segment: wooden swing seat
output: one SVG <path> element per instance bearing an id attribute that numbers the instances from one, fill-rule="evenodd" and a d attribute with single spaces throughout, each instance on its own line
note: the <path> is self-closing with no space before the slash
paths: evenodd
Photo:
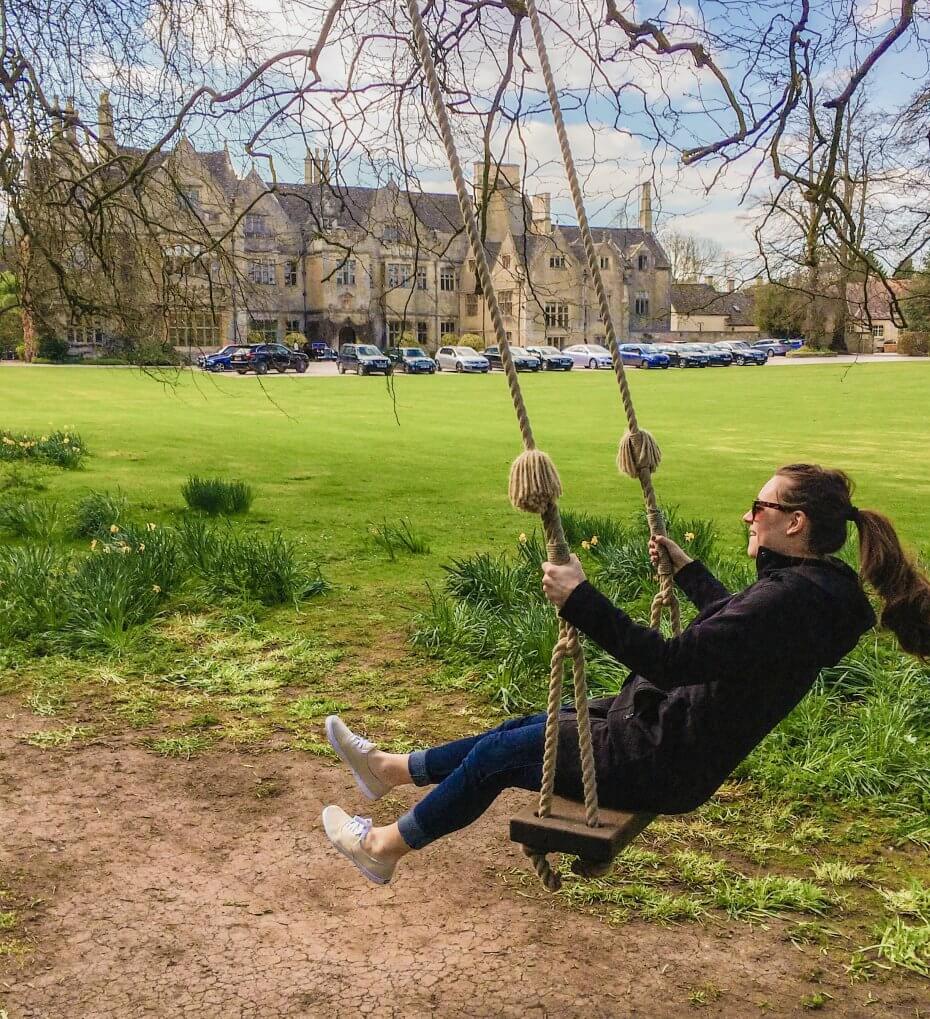
<path id="1" fill-rule="evenodd" d="M 552 812 L 549 817 L 539 818 L 536 807 L 528 806 L 510 819 L 510 840 L 543 854 L 555 852 L 574 855 L 591 864 L 609 864 L 625 846 L 649 826 L 656 815 L 644 813 L 632 813 L 599 808 L 599 825 L 593 829 L 586 824 L 584 804 L 556 796 L 553 800 Z"/>

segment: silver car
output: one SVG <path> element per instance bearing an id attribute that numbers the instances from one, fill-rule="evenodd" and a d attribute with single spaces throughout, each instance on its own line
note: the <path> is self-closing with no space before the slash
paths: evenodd
<path id="1" fill-rule="evenodd" d="M 612 367 L 612 359 L 609 350 L 604 346 L 597 344 L 577 344 L 564 348 L 563 352 L 572 358 L 573 365 L 593 369 L 608 368 Z"/>
<path id="2" fill-rule="evenodd" d="M 437 371 L 450 370 L 462 373 L 486 373 L 490 371 L 490 361 L 469 346 L 444 346 L 439 348 L 435 358 Z"/>

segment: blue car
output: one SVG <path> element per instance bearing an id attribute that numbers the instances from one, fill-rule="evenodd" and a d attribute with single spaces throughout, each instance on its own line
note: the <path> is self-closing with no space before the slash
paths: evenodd
<path id="1" fill-rule="evenodd" d="M 539 371 L 542 364 L 541 358 L 519 346 L 510 346 L 512 360 L 517 371 Z M 482 354 L 488 360 L 491 369 L 498 368 L 503 369 L 503 357 L 497 345 L 486 347 Z"/>
<path id="2" fill-rule="evenodd" d="M 619 350 L 624 365 L 632 365 L 643 369 L 658 368 L 668 368 L 670 364 L 670 359 L 668 355 L 659 351 L 650 344 L 631 344 L 620 345 Z"/>
<path id="3" fill-rule="evenodd" d="M 233 345 L 226 346 L 220 350 L 208 355 L 202 355 L 197 359 L 198 366 L 204 370 L 215 372 L 228 371 L 232 370 L 231 358 L 237 352 L 247 348 L 242 345 Z"/>
<path id="4" fill-rule="evenodd" d="M 753 345 L 756 349 L 764 350 L 769 358 L 775 356 L 786 356 L 790 348 L 784 341 L 769 338 L 756 341 Z"/>

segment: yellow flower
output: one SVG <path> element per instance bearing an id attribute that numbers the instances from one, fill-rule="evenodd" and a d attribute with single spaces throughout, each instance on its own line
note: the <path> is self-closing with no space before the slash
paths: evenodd
<path id="1" fill-rule="evenodd" d="M 153 592 L 157 594 L 161 593 L 161 589 L 159 585 L 155 584 L 152 588 Z"/>
<path id="2" fill-rule="evenodd" d="M 93 539 L 90 545 L 91 550 L 96 550 L 98 544 L 98 540 L 97 539 Z"/>
<path id="3" fill-rule="evenodd" d="M 48 440 L 48 436 L 46 435 L 41 436 L 41 442 L 47 442 Z"/>
<path id="4" fill-rule="evenodd" d="M 597 535 L 593 535 L 590 540 L 590 544 L 593 546 L 597 546 L 598 544 L 598 537 Z"/>
<path id="5" fill-rule="evenodd" d="M 151 522 L 147 523 L 146 527 L 148 531 L 154 531 L 156 528 L 156 524 Z"/>
<path id="6" fill-rule="evenodd" d="M 686 542 L 690 542 L 694 540 L 695 536 L 695 532 L 686 532 L 684 535 L 684 539 Z"/>
<path id="7" fill-rule="evenodd" d="M 129 554 L 132 550 L 128 544 L 122 543 L 119 545 L 121 554 Z"/>
<path id="8" fill-rule="evenodd" d="M 103 545 L 103 550 L 106 554 L 110 554 L 113 550 L 107 545 Z"/>
<path id="9" fill-rule="evenodd" d="M 581 544 L 583 549 L 585 550 L 589 550 L 591 546 L 589 541 L 585 540 L 583 540 Z"/>
<path id="10" fill-rule="evenodd" d="M 520 543 L 525 544 L 528 540 L 527 536 L 525 532 L 521 532 L 518 539 Z"/>
<path id="11" fill-rule="evenodd" d="M 119 530 L 118 524 L 114 523 L 110 526 L 109 530 L 111 534 L 116 534 Z"/>
<path id="12" fill-rule="evenodd" d="M 145 544 L 144 543 L 140 543 L 137 550 L 139 553 L 144 552 L 145 548 Z"/>
<path id="13" fill-rule="evenodd" d="M 70 438 L 66 434 L 63 439 L 63 443 L 67 444 L 70 443 Z"/>

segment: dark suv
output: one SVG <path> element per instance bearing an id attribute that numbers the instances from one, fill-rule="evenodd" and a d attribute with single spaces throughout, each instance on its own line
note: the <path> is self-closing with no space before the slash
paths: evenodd
<path id="1" fill-rule="evenodd" d="M 337 368 L 340 375 L 352 370 L 358 375 L 368 375 L 374 373 L 392 374 L 393 368 L 391 361 L 375 346 L 371 344 L 346 344 L 341 345 Z"/>
<path id="2" fill-rule="evenodd" d="M 306 372 L 309 362 L 307 355 L 276 343 L 254 344 L 239 349 L 230 358 L 231 367 L 239 374 L 245 374 L 250 370 L 254 370 L 256 374 L 263 375 L 273 368 L 282 374 L 291 368 L 300 373 Z"/>

